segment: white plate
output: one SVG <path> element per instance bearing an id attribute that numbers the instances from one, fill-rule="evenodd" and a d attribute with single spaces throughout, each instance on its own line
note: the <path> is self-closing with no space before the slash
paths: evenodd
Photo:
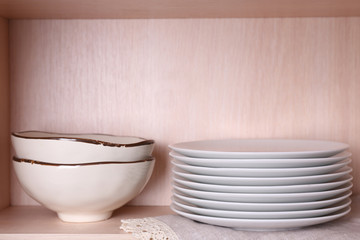
<path id="1" fill-rule="evenodd" d="M 300 202 L 315 201 L 324 199 L 332 197 L 340 194 L 350 190 L 353 184 L 352 183 L 348 183 L 344 185 L 332 190 L 315 192 L 295 193 L 234 193 L 214 192 L 202 191 L 185 188 L 176 185 L 172 185 L 174 189 L 182 193 L 195 197 L 203 199 L 212 200 L 231 202 L 242 202 L 265 203 L 285 203 Z"/>
<path id="2" fill-rule="evenodd" d="M 341 179 L 329 182 L 323 183 L 314 184 L 296 185 L 272 186 L 243 186 L 231 185 L 233 186 L 225 185 L 221 185 L 201 183 L 186 180 L 179 178 L 175 175 L 173 177 L 173 181 L 184 186 L 194 189 L 204 191 L 238 193 L 292 193 L 309 192 L 322 191 L 329 190 L 350 182 L 354 178 L 350 175 L 346 175 Z"/>
<path id="3" fill-rule="evenodd" d="M 345 151 L 340 153 L 336 155 L 330 157 L 320 158 L 300 158 L 290 159 L 286 158 L 278 159 L 227 159 L 205 158 L 196 158 L 185 156 L 171 150 L 170 156 L 177 160 L 190 165 L 209 167 L 248 168 L 287 168 L 306 167 L 310 167 L 328 165 L 336 163 L 346 159 L 350 157 L 352 153 Z"/>
<path id="4" fill-rule="evenodd" d="M 312 210 L 292 211 L 256 211 L 234 211 L 213 209 L 203 208 L 190 205 L 180 200 L 173 196 L 172 200 L 173 204 L 181 208 L 189 211 L 192 213 L 207 216 L 217 217 L 232 218 L 260 219 L 275 219 L 298 218 L 303 218 L 316 217 L 326 215 L 340 210 L 348 206 L 352 203 L 350 197 L 336 204 L 326 208 L 316 209 Z"/>
<path id="5" fill-rule="evenodd" d="M 318 217 L 304 218 L 282 219 L 252 219 L 230 218 L 211 217 L 189 213 L 189 212 L 176 206 L 171 205 L 171 209 L 178 214 L 184 217 L 197 221 L 208 224 L 226 227 L 233 228 L 240 230 L 252 230 L 256 231 L 267 230 L 286 230 L 300 228 L 319 224 L 327 222 L 332 221 L 346 215 L 350 212 L 351 208 L 349 207 L 328 215 Z"/>
<path id="6" fill-rule="evenodd" d="M 205 208 L 225 210 L 240 211 L 289 211 L 308 210 L 322 208 L 335 204 L 351 196 L 352 192 L 348 191 L 338 196 L 323 200 L 306 202 L 292 203 L 256 203 L 234 202 L 227 202 L 210 200 L 200 199 L 188 196 L 174 191 L 173 195 L 182 200 L 197 206 Z"/>
<path id="7" fill-rule="evenodd" d="M 335 172 L 327 174 L 319 175 L 304 176 L 290 177 L 237 177 L 215 176 L 201 175 L 188 173 L 178 169 L 174 168 L 173 173 L 177 175 L 186 179 L 198 182 L 205 183 L 224 185 L 246 185 L 250 186 L 261 185 L 265 186 L 284 185 L 290 185 L 309 184 L 322 183 L 331 181 L 350 173 L 353 169 L 349 167 L 345 167 Z"/>
<path id="8" fill-rule="evenodd" d="M 351 163 L 351 159 L 347 159 L 335 164 L 329 165 L 312 167 L 300 168 L 227 168 L 217 167 L 219 168 L 210 167 L 194 166 L 182 163 L 178 161 L 172 161 L 173 165 L 190 173 L 205 175 L 217 176 L 248 177 L 285 177 L 304 176 L 326 174 L 335 171 Z"/>
<path id="9" fill-rule="evenodd" d="M 273 139 L 224 139 L 220 140 L 209 140 L 177 143 L 168 146 L 173 150 L 184 155 L 192 157 L 209 158 L 307 158 L 328 157 L 344 151 L 349 147 L 348 144 L 338 142 L 317 140 Z"/>

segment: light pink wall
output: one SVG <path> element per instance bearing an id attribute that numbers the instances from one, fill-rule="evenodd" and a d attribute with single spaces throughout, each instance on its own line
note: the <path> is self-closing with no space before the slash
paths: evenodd
<path id="1" fill-rule="evenodd" d="M 354 182 L 354 191 L 360 193 L 360 164 L 357 160 L 360 156 L 360 18 L 294 18 L 290 19 L 233 19 L 103 20 L 11 20 L 10 25 L 11 55 L 11 122 L 13 131 L 33 129 L 63 132 L 92 132 L 140 136 L 156 140 L 154 155 L 158 160 L 153 176 L 146 189 L 132 204 L 162 205 L 170 203 L 171 189 L 171 167 L 167 145 L 180 141 L 216 138 L 302 138 L 335 140 L 349 143 L 353 152 Z M 24 194 L 13 175 L 12 182 L 12 204 L 35 204 Z"/>

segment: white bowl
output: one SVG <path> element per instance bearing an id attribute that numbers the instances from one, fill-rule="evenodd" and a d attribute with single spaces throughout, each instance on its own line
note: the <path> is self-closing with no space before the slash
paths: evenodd
<path id="1" fill-rule="evenodd" d="M 20 132 L 12 133 L 11 138 L 13 146 L 15 151 L 15 155 L 20 158 L 31 159 L 35 159 L 39 161 L 62 164 L 73 163 L 83 163 L 105 161 L 110 161 L 129 162 L 147 158 L 151 156 L 154 146 L 154 141 L 137 137 L 117 136 L 98 134 L 67 134 L 51 133 L 35 131 Z"/>
<path id="2" fill-rule="evenodd" d="M 140 162 L 132 163 L 124 163 L 120 162 L 114 163 L 106 163 L 100 162 L 96 163 L 76 164 L 72 164 L 64 165 L 40 162 L 31 160 L 21 159 L 14 157 L 13 164 L 18 180 L 27 194 L 49 209 L 57 212 L 59 218 L 66 222 L 91 222 L 104 220 L 110 217 L 113 211 L 122 206 L 139 194 L 143 190 L 151 175 L 156 161 L 152 158 L 146 159 Z"/>

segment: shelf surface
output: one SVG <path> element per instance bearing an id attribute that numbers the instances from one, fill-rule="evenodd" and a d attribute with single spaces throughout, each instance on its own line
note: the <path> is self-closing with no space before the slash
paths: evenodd
<path id="1" fill-rule="evenodd" d="M 109 220 L 93 223 L 65 223 L 60 221 L 54 212 L 48 210 L 42 207 L 34 206 L 27 206 L 25 207 L 10 207 L 5 209 L 0 212 L 0 240 L 9 240 L 48 239 L 84 239 L 88 240 L 97 239 L 130 239 L 136 239 L 130 234 L 125 233 L 119 228 L 121 224 L 121 219 L 138 218 L 160 216 L 174 214 L 168 206 L 128 206 L 118 209 Z M 356 195 L 352 197 L 351 213 L 339 220 L 343 223 L 346 222 L 344 231 L 346 231 L 352 236 L 360 236 L 360 230 L 348 227 L 348 225 L 354 226 L 360 218 L 360 196 Z M 249 233 L 249 238 L 252 239 L 250 232 Z M 349 231 L 356 231 L 354 232 L 348 232 Z"/>
<path id="2" fill-rule="evenodd" d="M 360 16 L 360 1 L 354 0 L 250 0 L 94 0 L 90 1 L 86 0 L 54 0 L 50 1 L 46 0 L 0 0 L 0 16 L 7 18 L 14 19 L 26 18 L 27 19 L 95 19 L 104 18 L 108 19 L 137 18 L 231 18 L 254 17 L 328 17 L 351 16 Z"/>
<path id="3" fill-rule="evenodd" d="M 67 223 L 60 221 L 55 213 L 42 207 L 36 206 L 22 206 L 20 207 L 10 207 L 5 209 L 0 212 L 0 240 L 20 239 L 24 240 L 29 239 L 98 239 L 100 235 L 102 239 L 133 239 L 131 235 L 126 233 L 119 228 L 121 224 L 121 219 L 136 218 L 149 217 L 172 214 L 173 213 L 168 206 L 126 206 L 121 208 L 114 212 L 113 216 L 109 220 L 92 223 Z"/>

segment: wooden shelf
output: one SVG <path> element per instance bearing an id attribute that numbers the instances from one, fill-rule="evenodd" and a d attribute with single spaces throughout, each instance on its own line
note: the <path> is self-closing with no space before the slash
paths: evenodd
<path id="1" fill-rule="evenodd" d="M 59 220 L 54 212 L 38 206 L 22 206 L 20 207 L 10 207 L 5 209 L 0 212 L 0 239 L 17 239 L 21 240 L 32 239 L 84 239 L 88 240 L 95 239 L 133 239 L 131 235 L 125 233 L 119 228 L 121 224 L 121 219 L 133 218 L 150 217 L 162 215 L 173 214 L 169 207 L 165 206 L 126 206 L 117 210 L 109 220 L 92 223 L 66 223 Z"/>
<path id="2" fill-rule="evenodd" d="M 165 206 L 160 207 L 150 206 L 128 206 L 121 208 L 114 213 L 113 217 L 108 220 L 94 223 L 65 223 L 60 221 L 54 212 L 48 210 L 42 207 L 34 206 L 28 206 L 24 207 L 10 207 L 0 212 L 0 240 L 32 240 L 55 239 L 59 240 L 63 239 L 72 240 L 84 239 L 89 240 L 97 239 L 108 240 L 116 239 L 119 240 L 135 240 L 133 236 L 124 232 L 119 228 L 121 224 L 121 219 L 151 217 L 172 214 L 174 214 L 169 207 Z M 339 220 L 342 222 L 347 222 L 353 225 L 357 223 L 360 216 L 360 196 L 356 195 L 352 197 L 351 213 Z M 344 229 L 344 231 L 356 231 L 350 233 L 355 235 L 360 234 L 360 232 L 352 227 Z"/>
<path id="3" fill-rule="evenodd" d="M 255 17 L 321 17 L 360 16 L 360 1 L 354 0 L 290 0 L 286 1 L 282 0 L 90 0 L 59 0 L 55 1 L 41 0 L 0 0 L 0 16 L 13 19 L 40 19 L 95 19 L 143 18 L 232 18 Z"/>

